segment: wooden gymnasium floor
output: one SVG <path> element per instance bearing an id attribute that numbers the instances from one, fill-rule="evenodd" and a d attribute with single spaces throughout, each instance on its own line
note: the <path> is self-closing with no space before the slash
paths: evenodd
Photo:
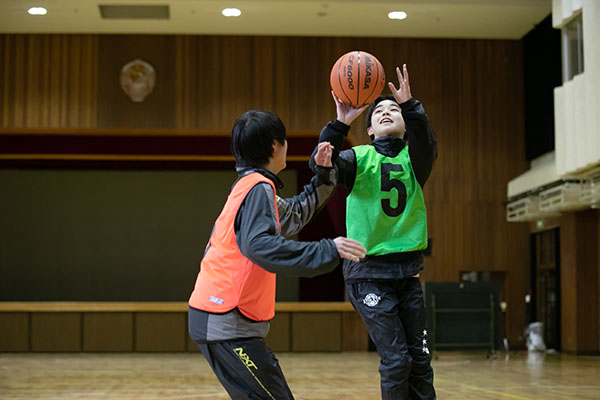
<path id="1" fill-rule="evenodd" d="M 0 399 L 134 399 L 138 400 L 155 399 L 183 400 L 202 399 L 228 399 L 200 354 L 109 354 L 77 353 L 70 354 L 38 353 L 17 354 L 1 353 L 0 358 Z M 483 353 L 448 353 L 439 353 L 439 359 L 434 361 L 436 391 L 440 400 L 471 399 L 537 399 L 541 400 L 564 399 L 600 399 L 600 357 L 560 355 L 529 356 L 525 353 L 512 354 L 506 361 L 500 353 L 498 359 L 486 359 Z M 373 353 L 280 353 L 278 357 L 297 400 L 305 400 L 379 400 L 378 357 Z"/>

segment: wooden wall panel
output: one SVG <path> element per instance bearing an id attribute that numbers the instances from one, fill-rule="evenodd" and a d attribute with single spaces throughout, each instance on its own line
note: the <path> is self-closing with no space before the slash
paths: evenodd
<path id="1" fill-rule="evenodd" d="M 288 312 L 276 312 L 275 316 L 270 322 L 270 329 L 268 334 L 265 339 L 268 346 L 274 351 L 282 351 L 286 352 L 290 351 L 291 335 L 290 329 L 291 323 L 292 313 Z"/>
<path id="2" fill-rule="evenodd" d="M 513 345 L 518 343 L 525 321 L 523 298 L 529 285 L 528 267 L 529 263 L 528 228 L 523 224 L 510 224 L 505 221 L 506 182 L 526 169 L 522 136 L 522 56 L 519 42 L 501 41 L 466 41 L 448 40 L 445 47 L 449 58 L 436 64 L 441 68 L 446 68 L 447 72 L 431 72 L 427 76 L 438 77 L 442 93 L 447 93 L 449 97 L 432 101 L 433 109 L 429 107 L 429 99 L 420 95 L 421 87 L 432 89 L 426 82 L 416 84 L 413 77 L 417 74 L 411 70 L 411 87 L 415 97 L 421 98 L 432 121 L 438 140 L 439 156 L 430 179 L 425 188 L 425 196 L 428 207 L 429 234 L 434 240 L 432 256 L 427 258 L 423 279 L 429 281 L 457 281 L 460 270 L 475 271 L 506 271 L 507 303 L 507 327 L 509 340 Z"/>
<path id="3" fill-rule="evenodd" d="M 579 309 L 578 327 L 580 334 L 580 348 L 581 352 L 597 354 L 600 352 L 598 345 L 598 331 L 600 323 L 598 319 L 598 313 L 600 294 L 597 287 L 598 275 L 598 266 L 597 261 L 599 251 L 595 244 L 598 240 L 596 236 L 598 223 L 600 217 L 600 213 L 596 210 L 587 210 L 579 213 L 582 220 L 580 231 L 581 237 L 581 244 L 583 256 L 582 261 L 579 266 L 581 283 L 578 292 L 581 292 L 580 297 L 581 303 L 585 305 Z"/>
<path id="4" fill-rule="evenodd" d="M 364 324 L 357 312 L 342 312 L 342 351 L 367 351 L 369 343 L 369 336 Z"/>
<path id="5" fill-rule="evenodd" d="M 286 37 L 275 40 L 275 97 L 275 112 L 279 114 L 289 130 L 309 130 L 314 131 L 316 136 L 324 124 L 335 117 L 335 111 L 330 93 L 329 76 L 330 70 L 338 56 L 334 55 L 328 45 L 329 40 L 320 38 L 294 38 Z"/>
<path id="6" fill-rule="evenodd" d="M 10 313 L 3 312 L 5 313 L 0 313 L 0 351 L 4 352 L 9 351 L 17 351 L 21 352 L 25 351 L 29 351 L 29 347 L 30 337 L 29 314 L 24 312 Z"/>
<path id="7" fill-rule="evenodd" d="M 186 351 L 188 338 L 187 325 L 187 313 L 174 313 L 148 312 L 146 313 L 136 313 L 134 317 L 135 331 L 135 351 L 144 352 L 159 352 L 163 351 L 176 352 Z"/>
<path id="8" fill-rule="evenodd" d="M 128 352 L 133 351 L 134 346 L 133 341 L 133 322 L 134 318 L 133 313 L 127 312 L 119 312 L 93 313 L 89 312 L 83 314 L 83 351 L 90 352 Z"/>
<path id="9" fill-rule="evenodd" d="M 301 312 L 292 314 L 291 319 L 292 351 L 342 351 L 342 313 L 336 312 Z"/>
<path id="10" fill-rule="evenodd" d="M 599 269 L 597 244 L 598 240 L 598 229 L 600 214 L 595 210 L 587 210 L 579 212 L 564 214 L 561 218 L 560 246 L 561 262 L 560 268 L 561 306 L 561 346 L 563 351 L 579 353 L 596 353 L 600 350 L 598 337 L 599 327 L 598 313 L 600 294 L 598 290 Z"/>
<path id="11" fill-rule="evenodd" d="M 80 128 L 96 127 L 97 91 L 97 74 L 98 60 L 97 56 L 98 36 L 94 35 L 2 35 L 0 39 L 0 89 L 1 94 L 0 122 L 2 127 L 21 128 L 36 128 L 40 127 L 59 128 L 75 127 Z"/>
<path id="12" fill-rule="evenodd" d="M 249 109 L 262 109 L 273 110 L 273 38 L 265 37 L 215 37 L 177 36 L 176 41 L 176 86 L 176 127 L 186 129 L 200 129 L 208 131 L 230 131 L 234 120 Z"/>
<path id="13" fill-rule="evenodd" d="M 560 251 L 561 263 L 560 268 L 561 306 L 561 349 L 564 351 L 575 352 L 577 348 L 577 308 L 582 306 L 578 304 L 577 287 L 577 231 L 575 214 L 568 214 L 561 219 L 560 228 Z"/>
<path id="14" fill-rule="evenodd" d="M 186 351 L 191 352 L 200 352 L 199 348 L 195 341 L 188 335 L 186 343 Z"/>
<path id="15" fill-rule="evenodd" d="M 31 314 L 31 350 L 40 352 L 51 351 L 74 352 L 81 351 L 82 347 L 82 324 L 81 313 L 64 313 L 42 312 L 36 312 Z"/>

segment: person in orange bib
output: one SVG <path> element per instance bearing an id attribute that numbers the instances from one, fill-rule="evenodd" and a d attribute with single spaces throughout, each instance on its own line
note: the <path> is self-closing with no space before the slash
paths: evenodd
<path id="1" fill-rule="evenodd" d="M 365 256 L 365 249 L 359 242 L 342 237 L 311 242 L 302 242 L 286 239 L 301 230 L 324 205 L 332 194 L 337 184 L 337 174 L 331 163 L 332 147 L 328 142 L 320 144 L 315 157 L 317 172 L 301 193 L 291 198 L 283 199 L 277 196 L 277 190 L 283 186 L 277 175 L 286 165 L 287 144 L 285 127 L 280 119 L 272 112 L 252 110 L 247 112 L 235 121 L 231 136 L 231 146 L 239 176 L 233 186 L 222 211 L 216 221 L 202 260 L 194 289 L 189 300 L 189 332 L 230 397 L 235 400 L 250 399 L 286 400 L 294 398 L 275 356 L 264 342 L 275 308 L 276 274 L 309 277 L 333 271 L 342 257 L 356 261 Z"/>

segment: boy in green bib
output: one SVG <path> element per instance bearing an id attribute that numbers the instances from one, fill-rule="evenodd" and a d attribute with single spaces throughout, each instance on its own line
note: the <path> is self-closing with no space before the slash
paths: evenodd
<path id="1" fill-rule="evenodd" d="M 344 260 L 343 271 L 350 300 L 364 322 L 381 358 L 380 367 L 382 399 L 436 399 L 427 340 L 426 314 L 419 274 L 423 269 L 423 251 L 427 246 L 427 216 L 422 189 L 430 174 L 437 155 L 437 143 L 422 104 L 411 96 L 407 69 L 405 64 L 403 70 L 397 69 L 399 88 L 390 82 L 391 95 L 381 96 L 369 105 L 366 119 L 367 131 L 373 143 L 341 151 L 350 123 L 366 108 L 356 109 L 344 103 L 332 93 L 336 106 L 337 120 L 329 123 L 321 132 L 319 142 L 330 142 L 334 147 L 332 159 L 339 175 L 338 184 L 348 189 L 346 217 L 347 236 L 362 243 L 367 250 L 366 257 L 358 261 Z"/>

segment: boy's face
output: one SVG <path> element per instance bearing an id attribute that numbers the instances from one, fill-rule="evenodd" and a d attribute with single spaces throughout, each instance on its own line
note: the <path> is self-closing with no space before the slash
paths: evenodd
<path id="1" fill-rule="evenodd" d="M 371 116 L 371 125 L 367 130 L 368 135 L 374 135 L 375 138 L 391 135 L 397 137 L 403 137 L 405 130 L 405 123 L 403 119 L 400 106 L 395 102 L 391 100 L 382 100 L 375 108 Z"/>
<path id="2" fill-rule="evenodd" d="M 288 144 L 287 140 L 284 141 L 284 144 L 282 144 L 276 140 L 273 140 L 273 154 L 270 163 L 273 168 L 273 172 L 276 174 L 282 170 L 286 168 L 286 160 Z"/>

